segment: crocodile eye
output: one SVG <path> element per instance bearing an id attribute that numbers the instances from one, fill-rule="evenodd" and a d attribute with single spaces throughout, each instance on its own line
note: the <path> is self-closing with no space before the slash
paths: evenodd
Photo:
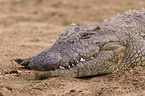
<path id="1" fill-rule="evenodd" d="M 82 39 L 88 39 L 93 35 L 95 34 L 93 33 L 89 32 L 91 33 L 84 33 L 81 38 Z"/>

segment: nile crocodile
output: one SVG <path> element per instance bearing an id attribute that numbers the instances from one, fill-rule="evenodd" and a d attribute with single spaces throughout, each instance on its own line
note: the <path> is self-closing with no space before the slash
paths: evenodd
<path id="1" fill-rule="evenodd" d="M 30 58 L 24 59 L 22 59 L 18 58 L 14 60 L 21 65 L 36 70 L 36 76 L 39 78 L 43 78 L 59 76 L 69 76 L 78 77 L 91 76 L 101 74 L 109 73 L 120 70 L 123 68 L 128 67 L 133 67 L 137 65 L 144 66 L 145 66 L 145 9 L 141 9 L 143 10 L 137 11 L 138 10 L 128 11 L 122 15 L 118 15 L 112 18 L 113 19 L 106 20 L 99 24 L 96 23 L 92 25 L 84 26 L 79 26 L 73 23 L 71 27 L 67 29 L 66 33 L 63 33 L 56 41 L 53 45 L 45 50 L 41 53 L 34 56 Z"/>

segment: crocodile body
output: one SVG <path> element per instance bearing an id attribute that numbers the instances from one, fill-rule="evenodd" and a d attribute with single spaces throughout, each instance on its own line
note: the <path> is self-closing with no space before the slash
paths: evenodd
<path id="1" fill-rule="evenodd" d="M 67 76 L 80 77 L 96 75 L 101 74 L 109 73 L 120 70 L 125 67 L 133 67 L 137 65 L 144 66 L 145 66 L 145 9 L 143 9 L 139 11 L 133 10 L 135 11 L 127 11 L 125 14 L 116 16 L 99 24 L 95 23 L 94 25 L 83 26 L 79 26 L 74 24 L 68 29 L 67 28 L 67 32 L 62 34 L 56 41 L 53 45 L 53 46 L 48 48 L 41 53 L 37 54 L 37 55 L 30 58 L 24 59 L 15 59 L 16 62 L 26 67 L 30 67 L 32 69 L 37 70 L 35 75 L 39 78 L 43 78 L 59 76 Z"/>

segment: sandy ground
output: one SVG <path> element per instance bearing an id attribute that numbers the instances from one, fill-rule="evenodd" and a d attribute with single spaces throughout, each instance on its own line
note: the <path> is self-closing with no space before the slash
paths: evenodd
<path id="1" fill-rule="evenodd" d="M 30 57 L 42 51 L 53 44 L 58 37 L 68 28 L 71 23 L 75 23 L 81 25 L 93 24 L 95 22 L 99 23 L 106 19 L 110 18 L 115 15 L 119 13 L 121 14 L 130 9 L 140 9 L 145 6 L 145 0 L 13 0 L 0 0 L 0 96 L 145 96 L 145 71 L 142 67 L 138 66 L 133 69 L 131 68 L 120 71 L 116 73 L 99 76 L 88 78 L 76 78 L 60 77 L 50 78 L 43 80 L 34 80 L 34 78 L 31 74 L 32 70 L 28 70 L 21 68 L 22 67 L 12 60 L 19 57 L 24 58 Z"/>

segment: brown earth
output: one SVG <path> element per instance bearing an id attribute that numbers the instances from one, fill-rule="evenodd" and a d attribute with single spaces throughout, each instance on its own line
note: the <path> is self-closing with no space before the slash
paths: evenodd
<path id="1" fill-rule="evenodd" d="M 121 14 L 130 9 L 140 9 L 145 6 L 145 0 L 4 0 L 0 0 L 0 96 L 62 96 L 145 96 L 145 70 L 141 67 L 137 67 L 133 68 L 125 69 L 116 73 L 105 75 L 88 78 L 76 78 L 60 77 L 50 78 L 43 80 L 35 80 L 31 74 L 32 70 L 22 69 L 20 66 L 12 60 L 19 57 L 24 58 L 30 57 L 42 51 L 53 44 L 58 37 L 68 28 L 71 23 L 76 23 L 80 25 L 84 25 L 91 24 L 95 22 L 101 22 L 105 19 L 110 18 L 118 13 L 122 13 Z M 3 1 L 8 1 L 4 3 Z"/>

